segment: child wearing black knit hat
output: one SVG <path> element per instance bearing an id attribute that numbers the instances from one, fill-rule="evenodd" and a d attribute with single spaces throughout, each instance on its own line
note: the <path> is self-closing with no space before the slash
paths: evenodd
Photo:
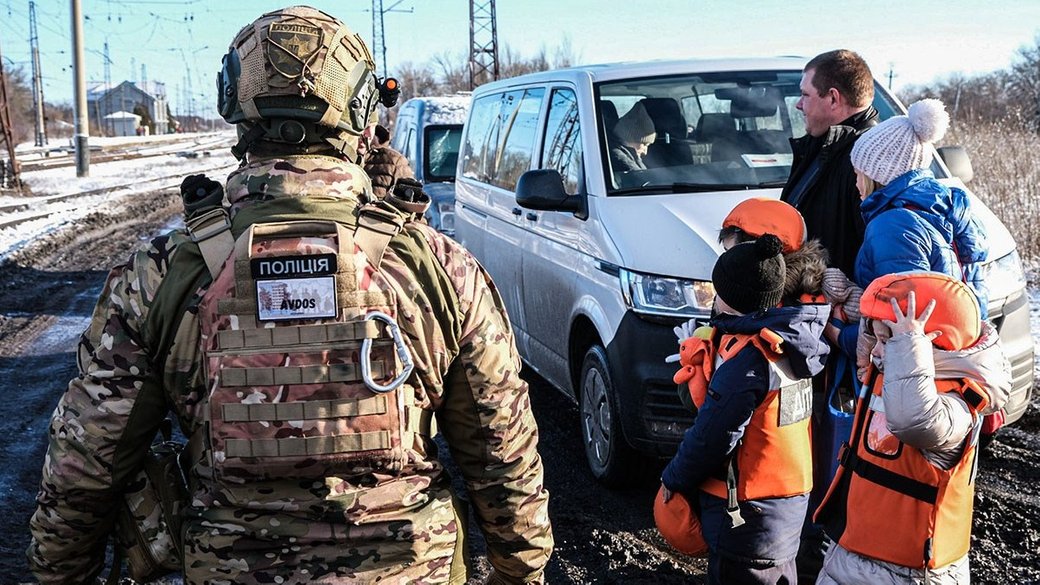
<path id="1" fill-rule="evenodd" d="M 783 294 L 786 272 L 786 267 L 782 252 L 783 247 L 779 238 L 771 234 L 766 234 L 756 240 L 737 245 L 723 253 L 718 260 L 713 270 L 712 279 L 718 300 L 722 301 L 722 307 L 716 302 L 716 309 L 721 310 L 723 305 L 730 308 L 730 313 L 747 314 L 765 310 L 779 305 Z"/>
<path id="2" fill-rule="evenodd" d="M 812 403 L 811 377 L 822 370 L 829 348 L 822 335 L 830 309 L 828 304 L 799 304 L 780 306 L 786 271 L 780 238 L 766 233 L 754 241 L 735 245 L 720 256 L 712 272 L 717 304 L 706 371 L 710 376 L 693 425 L 687 430 L 677 453 L 663 472 L 660 498 L 665 506 L 674 499 L 696 511 L 708 552 L 708 584 L 797 582 L 795 560 L 812 484 L 812 460 L 809 425 Z"/>

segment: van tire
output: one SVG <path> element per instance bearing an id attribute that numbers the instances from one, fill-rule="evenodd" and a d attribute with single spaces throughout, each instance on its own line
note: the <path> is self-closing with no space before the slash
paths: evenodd
<path id="1" fill-rule="evenodd" d="M 636 451 L 631 448 L 624 437 L 606 353 L 601 345 L 593 345 L 585 353 L 582 365 L 579 390 L 579 408 L 582 442 L 590 469 L 598 481 L 610 487 L 625 487 L 633 484 L 641 478 L 642 459 Z"/>

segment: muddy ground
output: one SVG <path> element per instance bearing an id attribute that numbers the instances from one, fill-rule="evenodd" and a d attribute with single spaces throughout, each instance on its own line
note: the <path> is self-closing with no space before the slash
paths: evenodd
<path id="1" fill-rule="evenodd" d="M 76 337 L 85 324 L 108 267 L 124 261 L 133 246 L 168 225 L 179 209 L 174 193 L 132 196 L 117 214 L 97 213 L 75 227 L 40 238 L 0 265 L 0 375 L 6 391 L 0 407 L 0 525 L 0 584 L 32 582 L 22 555 L 28 541 L 27 521 L 33 510 L 44 450 L 47 420 L 74 369 L 73 350 Z M 587 470 L 579 438 L 579 420 L 575 406 L 534 375 L 528 377 L 539 426 L 557 548 L 546 574 L 551 584 L 613 583 L 658 585 L 702 582 L 703 562 L 683 557 L 668 548 L 652 528 L 651 503 L 656 487 L 652 474 L 642 485 L 626 491 L 609 491 L 596 483 Z M 982 461 L 977 490 L 971 563 L 974 584 L 1040 583 L 1040 403 L 1035 397 L 1031 409 L 1015 427 L 1003 430 Z M 472 548 L 480 574 L 487 570 L 480 538 L 473 538 Z"/>

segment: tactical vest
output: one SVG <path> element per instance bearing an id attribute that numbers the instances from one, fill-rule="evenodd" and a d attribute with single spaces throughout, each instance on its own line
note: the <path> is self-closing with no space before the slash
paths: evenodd
<path id="1" fill-rule="evenodd" d="M 727 500 L 727 510 L 736 526 L 743 524 L 736 502 L 768 498 L 786 497 L 808 493 L 812 487 L 812 467 L 809 423 L 812 409 L 812 392 L 811 379 L 800 379 L 794 376 L 782 352 L 781 337 L 765 328 L 758 334 L 726 334 L 719 339 L 715 370 L 750 344 L 767 359 L 770 390 L 754 412 L 739 444 L 727 463 L 726 478 L 710 478 L 701 485 L 702 491 Z"/>
<path id="2" fill-rule="evenodd" d="M 386 202 L 359 207 L 357 230 L 332 221 L 293 221 L 252 224 L 239 236 L 198 307 L 208 395 L 206 400 L 204 452 L 218 479 L 233 482 L 276 479 L 306 479 L 379 470 L 396 472 L 404 465 L 406 451 L 418 445 L 420 434 L 430 435 L 431 415 L 417 406 L 415 388 L 408 381 L 414 366 L 409 348 L 396 323 L 398 310 L 394 289 L 378 268 L 389 240 L 401 230 L 405 217 Z M 215 255 L 200 244 L 204 257 Z"/>
<path id="3" fill-rule="evenodd" d="M 928 569 L 945 566 L 963 557 L 969 551 L 972 516 L 978 423 L 966 443 L 964 452 L 958 463 L 948 470 L 940 469 L 928 461 L 920 450 L 904 444 L 889 431 L 882 398 L 883 376 L 877 375 L 870 392 L 858 400 L 850 443 L 842 446 L 838 472 L 815 516 L 816 521 L 824 523 L 828 533 L 845 549 L 867 557 L 906 567 Z M 986 393 L 972 380 L 935 380 L 938 393 L 956 392 L 964 398 L 977 421 L 979 411 L 986 407 Z"/>
<path id="4" fill-rule="evenodd" d="M 126 492 L 126 509 L 120 513 L 117 530 L 133 579 L 151 581 L 181 566 L 180 513 L 189 504 L 187 469 L 204 458 L 220 480 L 236 483 L 273 478 L 312 478 L 377 470 L 396 471 L 404 462 L 405 450 L 434 433 L 431 413 L 417 408 L 415 389 L 409 381 L 413 366 L 408 345 L 396 326 L 397 309 L 394 291 L 379 270 L 384 250 L 404 224 L 423 215 L 430 200 L 399 200 L 395 193 L 382 202 L 360 206 L 353 226 L 331 221 L 285 221 L 252 224 L 235 240 L 227 210 L 221 206 L 222 190 L 211 199 L 186 204 L 186 230 L 199 250 L 179 271 L 199 277 L 166 278 L 156 295 L 170 300 L 162 306 L 182 306 L 194 286 L 208 286 L 197 311 L 208 394 L 203 426 L 191 438 L 184 458 L 179 446 L 168 442 L 153 447 Z M 165 356 L 172 331 L 159 335 L 157 356 Z M 120 572 L 113 571 L 108 582 L 119 582 Z M 203 273 L 194 267 L 204 261 Z"/>

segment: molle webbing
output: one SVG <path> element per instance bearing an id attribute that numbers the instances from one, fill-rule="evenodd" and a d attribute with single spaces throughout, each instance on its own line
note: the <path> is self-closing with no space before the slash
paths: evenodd
<path id="1" fill-rule="evenodd" d="M 229 387 L 297 385 L 304 384 L 353 383 L 362 381 L 360 364 L 335 364 L 324 366 L 303 366 L 297 367 L 285 366 L 266 368 L 233 368 L 225 367 L 220 370 L 220 381 L 222 386 Z M 373 361 L 372 366 L 373 376 L 383 378 L 390 369 L 381 361 Z"/>
<path id="2" fill-rule="evenodd" d="M 388 406 L 388 395 L 375 395 L 367 398 L 352 399 L 299 401 L 283 403 L 245 404 L 223 404 L 222 409 L 224 420 L 232 422 L 283 421 L 324 419 L 351 416 L 361 416 L 386 413 Z"/>
<path id="3" fill-rule="evenodd" d="M 329 343 L 370 339 L 387 338 L 385 325 L 377 321 L 371 320 L 362 322 L 336 323 L 269 328 L 244 328 L 236 330 L 223 330 L 218 332 L 217 343 L 219 349 L 269 348 L 286 345 Z"/>
<path id="4" fill-rule="evenodd" d="M 344 435 L 266 439 L 227 439 L 225 451 L 228 457 L 249 457 L 253 458 L 274 457 L 291 457 L 320 455 L 390 449 L 391 445 L 390 433 L 386 431 L 372 431 L 374 432 L 353 433 Z"/>

